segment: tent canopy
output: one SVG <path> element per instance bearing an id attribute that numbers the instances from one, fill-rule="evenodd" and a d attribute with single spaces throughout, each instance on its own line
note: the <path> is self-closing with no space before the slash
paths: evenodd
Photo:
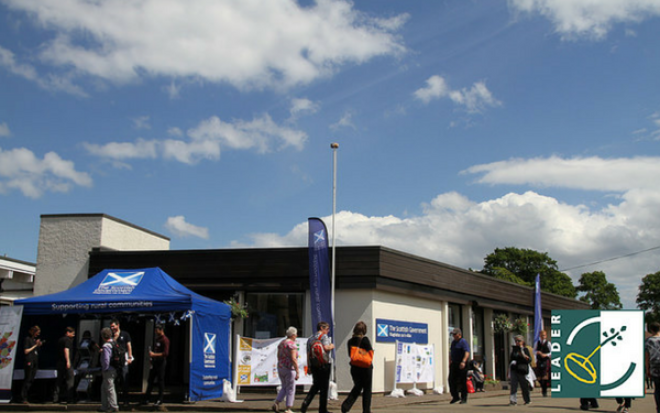
<path id="1" fill-rule="evenodd" d="M 131 270 L 105 270 L 84 282 L 66 291 L 15 301 L 15 305 L 24 305 L 24 315 L 43 314 L 66 314 L 179 311 L 191 310 L 198 312 L 213 314 L 227 320 L 231 318 L 231 310 L 228 305 L 202 296 L 183 286 L 159 268 L 155 267 Z"/>
<path id="2" fill-rule="evenodd" d="M 121 269 L 113 270 L 105 270 L 84 282 L 66 291 L 15 301 L 15 305 L 23 305 L 23 315 L 56 314 L 82 314 L 130 312 L 155 313 L 178 311 L 192 311 L 190 380 L 189 395 L 191 401 L 196 401 L 222 397 L 224 380 L 230 380 L 229 346 L 230 338 L 231 306 L 197 294 L 180 284 L 158 267 L 130 270 Z"/>

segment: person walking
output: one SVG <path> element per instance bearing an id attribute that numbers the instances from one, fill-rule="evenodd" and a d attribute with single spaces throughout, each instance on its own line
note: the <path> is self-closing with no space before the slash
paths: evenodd
<path id="1" fill-rule="evenodd" d="M 326 322 L 322 321 L 317 324 L 317 332 L 308 339 L 307 347 L 308 367 L 311 371 L 313 380 L 313 384 L 308 393 L 301 406 L 301 413 L 305 413 L 317 393 L 320 393 L 319 406 L 319 413 L 328 413 L 327 406 L 331 367 L 331 359 L 328 353 L 335 347 L 328 336 L 330 329 L 330 325 Z M 322 360 L 315 360 L 316 355 L 313 350 L 320 347 L 322 354 Z M 320 342 L 320 346 L 315 345 L 316 340 Z"/>
<path id="2" fill-rule="evenodd" d="M 536 369 L 535 374 L 541 386 L 542 394 L 543 397 L 547 397 L 547 391 L 550 384 L 550 365 L 551 345 L 547 338 L 547 331 L 541 330 L 539 334 L 539 339 L 536 345 L 535 351 L 536 357 Z"/>
<path id="3" fill-rule="evenodd" d="M 354 384 L 351 391 L 341 406 L 341 412 L 346 413 L 350 411 L 358 396 L 362 393 L 362 409 L 363 413 L 371 413 L 373 364 L 366 367 L 358 366 L 351 364 L 350 372 Z M 348 350 L 349 358 L 351 357 L 352 349 L 362 349 L 369 353 L 373 356 L 373 348 L 367 336 L 367 325 L 362 321 L 360 321 L 354 326 L 352 338 L 348 342 Z"/>
<path id="4" fill-rule="evenodd" d="M 527 376 L 529 373 L 529 366 L 531 362 L 531 354 L 525 345 L 524 336 L 518 335 L 514 338 L 515 342 L 510 358 L 511 362 L 510 374 L 511 378 L 510 405 L 517 405 L 517 394 L 518 386 L 520 386 L 522 392 L 525 405 L 531 404 L 529 384 L 527 380 Z"/>
<path id="5" fill-rule="evenodd" d="M 615 397 L 617 404 L 618 402 L 617 413 L 629 413 L 629 409 L 631 408 L 632 402 L 632 398 L 626 397 L 627 398 Z"/>
<path id="6" fill-rule="evenodd" d="M 654 395 L 656 407 L 656 412 L 660 413 L 660 323 L 656 322 L 653 322 L 648 325 L 647 329 L 651 336 L 646 339 L 645 347 L 646 369 L 646 376 L 653 381 L 654 387 Z"/>
<path id="7" fill-rule="evenodd" d="M 35 325 L 29 329 L 28 334 L 24 342 L 24 352 L 25 356 L 24 363 L 24 379 L 21 391 L 21 399 L 23 404 L 29 404 L 29 391 L 35 379 L 39 364 L 39 350 L 43 344 L 42 340 L 38 338 L 41 332 L 40 327 Z"/>
<path id="8" fill-rule="evenodd" d="M 149 349 L 149 355 L 151 359 L 151 369 L 149 375 L 145 398 L 142 404 L 149 404 L 149 400 L 152 389 L 157 378 L 158 381 L 158 398 L 154 405 L 155 406 L 160 406 L 163 402 L 163 397 L 165 385 L 165 375 L 166 363 L 169 352 L 170 343 L 168 338 L 165 335 L 163 325 L 157 324 L 155 327 L 155 334 L 156 336 L 153 351 Z"/>
<path id="9" fill-rule="evenodd" d="M 470 354 L 470 347 L 466 340 L 462 336 L 462 330 L 455 327 L 452 331 L 453 340 L 450 347 L 450 371 L 448 380 L 452 397 L 450 404 L 458 402 L 461 404 L 466 404 L 468 395 L 467 388 L 467 365 Z"/>
<path id="10" fill-rule="evenodd" d="M 117 372 L 117 386 L 121 391 L 121 399 L 125 407 L 129 404 L 129 382 L 128 378 L 130 365 L 133 361 L 131 337 L 129 333 L 121 329 L 119 320 L 115 318 L 111 320 L 110 327 L 113 334 L 113 340 L 121 347 L 122 347 L 126 355 L 126 362 L 123 368 Z"/>
<path id="11" fill-rule="evenodd" d="M 279 412 L 279 404 L 286 399 L 286 409 L 285 413 L 293 413 L 292 409 L 295 399 L 295 381 L 299 379 L 298 354 L 296 343 L 297 329 L 291 325 L 286 332 L 286 337 L 278 346 L 277 352 L 278 364 L 278 373 L 281 383 L 281 388 L 271 409 L 276 413 Z"/>
<path id="12" fill-rule="evenodd" d="M 102 329 L 100 333 L 102 344 L 100 361 L 102 374 L 101 401 L 101 407 L 96 411 L 104 413 L 118 412 L 117 394 L 116 393 L 115 382 L 118 372 L 111 364 L 113 340 L 113 334 L 111 329 L 106 327 Z"/>
<path id="13" fill-rule="evenodd" d="M 58 389 L 57 398 L 61 403 L 75 403 L 74 386 L 73 350 L 73 342 L 75 335 L 75 329 L 71 327 L 67 327 L 65 331 L 65 335 L 58 340 L 57 360 L 56 364 Z"/>

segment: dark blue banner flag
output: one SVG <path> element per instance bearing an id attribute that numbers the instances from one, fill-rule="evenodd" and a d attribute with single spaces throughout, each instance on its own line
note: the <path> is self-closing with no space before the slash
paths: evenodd
<path id="1" fill-rule="evenodd" d="M 318 218 L 309 218 L 308 223 L 309 239 L 308 243 L 309 247 L 309 266 L 312 327 L 315 332 L 318 322 L 323 321 L 327 322 L 332 328 L 333 324 L 331 310 L 331 287 L 328 244 L 328 233 L 324 222 Z M 329 336 L 333 337 L 333 332 L 331 331 Z"/>
<path id="2" fill-rule="evenodd" d="M 536 349 L 536 343 L 538 342 L 540 333 L 544 328 L 543 323 L 542 311 L 541 300 L 540 275 L 541 274 L 537 274 L 535 285 L 534 315 L 534 335 L 533 344 Z"/>

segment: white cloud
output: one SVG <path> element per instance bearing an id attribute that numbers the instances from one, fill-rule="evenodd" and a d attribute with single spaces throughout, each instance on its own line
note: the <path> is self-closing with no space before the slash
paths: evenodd
<path id="1" fill-rule="evenodd" d="M 464 88 L 460 90 L 452 90 L 443 77 L 435 75 L 426 80 L 426 86 L 415 91 L 414 96 L 426 104 L 435 99 L 448 98 L 456 104 L 464 106 L 469 113 L 479 113 L 487 107 L 496 107 L 501 105 L 501 102 L 493 97 L 492 93 L 488 90 L 484 82 L 476 82 L 470 89 Z"/>
<path id="2" fill-rule="evenodd" d="M 330 125 L 330 129 L 335 130 L 335 131 L 340 129 L 341 128 L 350 128 L 355 130 L 356 128 L 352 120 L 353 114 L 351 111 L 346 111 L 339 120 L 335 123 Z"/>
<path id="3" fill-rule="evenodd" d="M 32 65 L 18 63 L 13 52 L 0 46 L 0 67 L 3 67 L 13 74 L 36 83 L 45 90 L 54 91 L 63 91 L 70 94 L 82 97 L 88 96 L 81 88 L 73 83 L 70 74 L 66 75 L 61 75 L 51 74 L 44 76 L 40 76 Z"/>
<path id="4" fill-rule="evenodd" d="M 134 126 L 135 129 L 142 130 L 147 130 L 151 129 L 151 126 L 149 122 L 150 118 L 149 116 L 141 116 L 132 119 Z"/>
<path id="5" fill-rule="evenodd" d="M 183 132 L 180 128 L 176 127 L 172 127 L 167 130 L 168 135 L 176 137 L 183 137 Z"/>
<path id="6" fill-rule="evenodd" d="M 621 191 L 619 198 L 608 198 L 617 202 L 603 207 L 591 207 L 584 205 L 570 205 L 555 198 L 530 191 L 522 193 L 508 193 L 494 199 L 476 202 L 456 192 L 440 194 L 423 206 L 423 214 L 414 217 L 370 216 L 348 211 L 340 211 L 336 217 L 336 240 L 338 245 L 381 245 L 465 268 L 482 269 L 484 257 L 496 248 L 511 246 L 547 252 L 563 269 L 621 256 L 660 245 L 660 187 L 648 184 L 658 174 L 646 169 L 651 176 L 640 181 L 640 174 L 627 174 L 631 165 L 639 163 L 644 171 L 652 161 L 639 159 L 595 160 L 589 158 L 568 160 L 576 174 L 571 177 L 582 181 L 585 188 Z M 606 273 L 609 281 L 615 283 L 627 308 L 633 308 L 637 290 L 643 276 L 658 270 L 658 252 L 589 266 L 568 272 L 575 284 L 582 273 L 601 270 Z M 562 169 L 558 160 L 517 161 L 517 174 L 535 176 L 524 184 L 550 182 L 557 186 L 573 188 L 573 182 L 566 180 L 562 186 L 555 175 Z M 269 234 L 252 234 L 250 245 L 260 247 L 302 246 L 307 244 L 307 222 L 296 225 L 287 235 Z M 609 187 L 597 181 L 611 181 L 619 173 L 627 177 Z M 504 184 L 517 183 L 508 176 L 490 182 Z M 245 246 L 238 242 L 233 242 L 234 247 Z M 544 168 L 549 178 L 541 176 Z M 325 222 L 330 222 L 330 217 L 324 217 Z"/>
<path id="7" fill-rule="evenodd" d="M 437 75 L 435 75 L 426 80 L 427 86 L 423 88 L 421 88 L 414 92 L 415 97 L 427 104 L 432 100 L 442 98 L 448 96 L 450 90 L 444 78 Z"/>
<path id="8" fill-rule="evenodd" d="M 0 122 L 0 137 L 7 137 L 11 136 L 11 132 L 6 122 L 2 122 L 1 124 Z"/>
<path id="9" fill-rule="evenodd" d="M 188 131 L 188 135 L 195 140 L 218 140 L 223 146 L 233 149 L 255 149 L 262 154 L 277 149 L 281 149 L 291 146 L 299 150 L 303 147 L 307 139 L 307 134 L 301 131 L 277 125 L 267 113 L 250 121 L 236 120 L 231 123 L 225 122 L 214 116 L 202 122 L 196 127 Z"/>
<path id="10" fill-rule="evenodd" d="M 13 9 L 25 11 L 39 23 L 55 33 L 54 37 L 41 47 L 40 59 L 61 68 L 73 68 L 72 72 L 97 77 L 119 83 L 134 81 L 144 76 L 164 76 L 174 78 L 197 78 L 212 82 L 226 82 L 240 88 L 283 88 L 309 83 L 320 77 L 328 76 L 344 64 L 360 64 L 378 56 L 398 55 L 406 51 L 396 33 L 409 17 L 405 14 L 386 19 L 371 16 L 354 9 L 352 2 L 321 0 L 305 8 L 293 0 L 246 0 L 223 2 L 212 0 L 185 1 L 181 0 L 146 0 L 138 2 L 103 2 L 79 0 L 66 0 L 47 2 L 36 0 L 6 0 L 6 4 Z"/>
<path id="11" fill-rule="evenodd" d="M 609 0 L 605 1 L 583 0 L 509 0 L 510 7 L 516 12 L 537 13 L 549 19 L 555 27 L 555 31 L 565 39 L 571 39 L 581 37 L 586 37 L 598 40 L 603 39 L 615 24 L 625 24 L 638 23 L 644 20 L 660 16 L 660 3 L 656 0 Z"/>
<path id="12" fill-rule="evenodd" d="M 473 166 L 467 169 L 462 173 L 484 174 L 477 182 L 487 184 L 508 184 L 566 188 L 587 190 L 623 192 L 635 188 L 644 188 L 660 190 L 660 183 L 657 178 L 660 174 L 660 157 L 644 157 L 605 159 L 597 157 L 564 159 L 554 156 L 549 158 L 515 159 Z"/>
<path id="13" fill-rule="evenodd" d="M 116 161 L 134 159 L 155 159 L 160 157 L 188 164 L 194 164 L 202 160 L 218 160 L 222 149 L 245 150 L 255 150 L 259 153 L 265 153 L 290 147 L 301 150 L 307 139 L 307 134 L 301 131 L 276 124 L 269 115 L 265 114 L 250 121 L 236 120 L 231 123 L 225 122 L 214 116 L 201 122 L 195 127 L 187 131 L 188 140 L 178 139 L 152 140 L 139 139 L 134 142 L 111 142 L 104 145 L 89 143 L 82 143 L 88 152 L 94 155 Z M 178 137 L 184 133 L 178 128 L 170 128 L 167 133 L 171 136 Z M 126 167 L 125 163 L 119 163 L 118 167 Z"/>
<path id="14" fill-rule="evenodd" d="M 43 159 L 38 159 L 33 152 L 25 148 L 20 148 L 4 151 L 0 147 L 0 193 L 4 194 L 13 189 L 19 190 L 26 196 L 32 198 L 38 198 L 48 191 L 53 192 L 68 192 L 73 185 L 84 186 L 88 187 L 92 185 L 92 180 L 87 173 L 76 171 L 73 162 L 62 159 L 56 152 L 50 152 L 45 154 Z"/>
<path id="15" fill-rule="evenodd" d="M 134 142 L 113 142 L 103 145 L 87 143 L 82 143 L 89 153 L 100 157 L 104 157 L 117 160 L 140 159 L 150 158 L 153 159 L 157 157 L 158 153 L 158 148 L 159 142 L 154 140 L 146 141 L 148 140 L 139 139 L 133 143 Z"/>
<path id="16" fill-rule="evenodd" d="M 174 234 L 179 237 L 187 237 L 191 236 L 200 238 L 204 239 L 208 239 L 209 237 L 208 229 L 191 224 L 186 221 L 184 216 L 176 216 L 174 217 L 168 217 L 165 228 Z"/>
<path id="17" fill-rule="evenodd" d="M 315 113 L 320 109 L 320 105 L 306 98 L 295 98 L 291 100 L 290 117 L 290 121 L 295 121 L 302 115 L 307 114 L 311 114 Z"/>

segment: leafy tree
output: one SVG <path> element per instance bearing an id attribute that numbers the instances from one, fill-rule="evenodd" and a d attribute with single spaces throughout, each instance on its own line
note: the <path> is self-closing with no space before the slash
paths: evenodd
<path id="1" fill-rule="evenodd" d="M 534 286 L 537 273 L 541 275 L 541 290 L 572 298 L 577 297 L 577 292 L 569 276 L 559 271 L 555 260 L 551 259 L 547 253 L 543 253 L 533 250 L 508 247 L 503 249 L 497 248 L 484 259 L 485 263 L 482 273 L 523 285 Z"/>
<path id="2" fill-rule="evenodd" d="M 589 273 L 583 273 L 580 278 L 577 290 L 579 292 L 585 293 L 579 300 L 590 304 L 592 309 L 607 310 L 617 310 L 622 308 L 618 291 L 615 285 L 607 282 L 605 273 L 601 271 L 597 271 Z"/>
<path id="3" fill-rule="evenodd" d="M 646 312 L 646 322 L 656 321 L 660 321 L 660 271 L 652 274 L 648 274 L 642 278 L 642 283 L 639 288 L 639 292 L 636 301 L 638 307 Z"/>

